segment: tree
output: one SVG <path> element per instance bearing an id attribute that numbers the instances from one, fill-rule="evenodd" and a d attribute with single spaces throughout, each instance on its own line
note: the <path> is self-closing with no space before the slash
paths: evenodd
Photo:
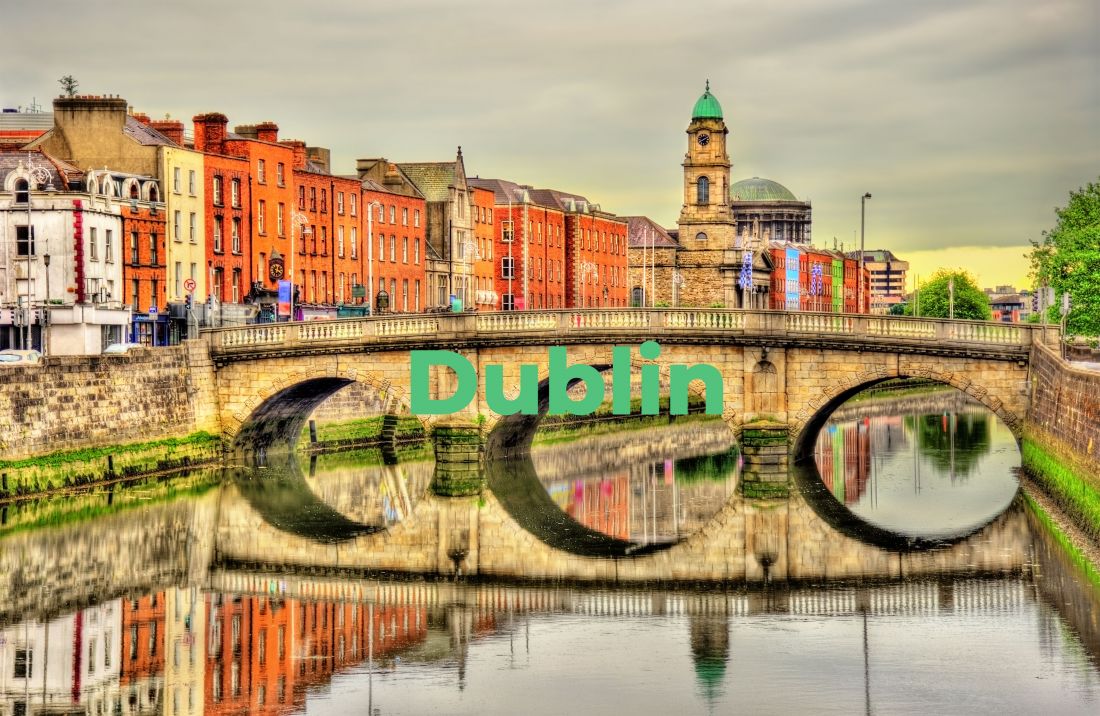
<path id="1" fill-rule="evenodd" d="M 1031 273 L 1039 287 L 1049 286 L 1055 291 L 1055 305 L 1050 308 L 1049 316 L 1054 320 L 1061 320 L 1062 295 L 1069 293 L 1071 300 L 1070 312 L 1066 318 L 1067 332 L 1072 334 L 1096 336 L 1100 335 L 1100 183 L 1089 183 L 1086 188 L 1071 192 L 1065 208 L 1055 210 L 1057 220 L 1053 229 L 1044 233 L 1041 241 L 1032 242 L 1033 248 L 1030 254 Z"/>
<path id="2" fill-rule="evenodd" d="M 75 96 L 76 90 L 79 84 L 75 78 L 71 75 L 66 75 L 58 80 L 66 97 L 71 97 Z"/>
<path id="3" fill-rule="evenodd" d="M 905 315 L 916 315 L 925 317 L 948 318 L 950 311 L 950 281 L 954 279 L 954 319 L 990 320 L 992 316 L 988 297 L 978 288 L 975 280 L 968 272 L 961 270 L 939 269 L 928 281 L 919 287 L 919 297 L 913 297 L 905 307 Z M 914 313 L 918 308 L 920 313 Z"/>

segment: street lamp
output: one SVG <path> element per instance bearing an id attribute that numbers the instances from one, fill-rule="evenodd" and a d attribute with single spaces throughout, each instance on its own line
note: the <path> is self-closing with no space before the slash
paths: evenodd
<path id="1" fill-rule="evenodd" d="M 368 270 L 368 281 L 366 295 L 368 298 L 368 310 L 370 315 L 373 315 L 375 311 L 374 302 L 369 299 L 374 295 L 374 288 L 373 233 L 373 208 L 377 206 L 381 209 L 382 205 L 379 201 L 375 200 L 365 205 L 368 222 L 367 252 Z"/>
<path id="2" fill-rule="evenodd" d="M 292 245 L 290 248 L 290 315 L 288 320 L 293 321 L 295 315 L 294 311 L 296 279 L 294 265 L 294 257 L 298 250 Z M 308 226 L 308 217 L 303 213 L 294 210 L 291 215 L 292 224 L 299 226 L 299 235 L 304 247 L 305 235 L 312 233 Z"/>
<path id="3" fill-rule="evenodd" d="M 864 300 L 863 279 L 865 262 L 864 244 L 865 222 L 865 206 L 866 200 L 872 198 L 871 193 L 865 193 L 861 198 L 861 223 L 860 246 L 860 255 L 858 277 L 858 297 L 857 301 L 860 314 L 865 313 Z"/>
<path id="4" fill-rule="evenodd" d="M 42 337 L 42 353 L 48 356 L 48 338 L 50 319 L 50 274 L 49 269 L 51 258 L 49 253 L 43 254 L 43 262 L 45 270 L 45 283 L 46 289 L 45 304 L 45 308 L 43 312 Z"/>

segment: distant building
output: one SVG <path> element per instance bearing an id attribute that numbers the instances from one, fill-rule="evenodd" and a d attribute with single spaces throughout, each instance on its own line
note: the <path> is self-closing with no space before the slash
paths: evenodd
<path id="1" fill-rule="evenodd" d="M 19 148 L 23 146 L 53 128 L 53 114 L 48 112 L 25 112 L 12 108 L 4 108 L 0 114 L 0 148 Z"/>
<path id="2" fill-rule="evenodd" d="M 758 235 L 765 241 L 785 241 L 790 243 L 807 244 L 811 243 L 811 204 L 807 201 L 801 201 L 786 187 L 774 181 L 755 177 L 733 183 L 730 188 L 730 204 L 736 224 L 737 244 L 742 244 L 746 236 Z"/>
<path id="3" fill-rule="evenodd" d="M 1010 285 L 1000 285 L 993 288 L 985 288 L 984 293 L 989 297 L 993 320 L 997 321 L 1017 323 L 1027 321 L 1030 315 L 1034 312 L 1032 292 L 1027 290 L 1017 291 L 1015 287 Z"/>
<path id="4" fill-rule="evenodd" d="M 898 258 L 889 250 L 878 249 L 864 251 L 864 262 L 870 278 L 870 313 L 886 314 L 894 304 L 903 303 L 906 292 L 906 282 L 909 263 Z M 848 252 L 847 256 L 859 260 L 860 251 Z"/>

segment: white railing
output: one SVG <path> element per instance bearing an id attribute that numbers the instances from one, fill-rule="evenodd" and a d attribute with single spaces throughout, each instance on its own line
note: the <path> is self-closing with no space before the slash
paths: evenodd
<path id="1" fill-rule="evenodd" d="M 927 342 L 930 349 L 955 345 L 1028 348 L 1032 342 L 1046 340 L 1043 327 L 1020 324 L 847 314 L 676 308 L 670 309 L 623 309 L 607 309 L 503 312 L 470 314 L 405 315 L 257 325 L 204 330 L 215 354 L 246 354 L 254 350 L 289 349 L 302 344 L 360 345 L 408 337 L 439 338 L 446 341 L 484 340 L 509 334 L 544 334 L 549 345 L 568 335 L 609 333 L 609 340 L 617 332 L 633 332 L 659 340 L 662 333 L 679 336 L 696 333 L 719 338 L 723 336 L 789 337 L 793 340 L 864 340 L 870 344 Z"/>

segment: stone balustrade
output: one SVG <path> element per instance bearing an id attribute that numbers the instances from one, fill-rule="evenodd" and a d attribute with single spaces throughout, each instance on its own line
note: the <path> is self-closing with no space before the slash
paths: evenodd
<path id="1" fill-rule="evenodd" d="M 451 343 L 499 341 L 513 334 L 527 341 L 540 337 L 549 345 L 580 335 L 588 339 L 625 334 L 638 338 L 675 341 L 677 337 L 710 338 L 720 341 L 741 337 L 799 344 L 811 341 L 862 343 L 878 349 L 917 344 L 930 353 L 963 349 L 1006 356 L 1018 354 L 1026 356 L 1033 342 L 1050 342 L 1052 329 L 1038 325 L 852 314 L 671 308 L 667 309 L 606 309 L 530 311 L 467 314 L 402 315 L 257 325 L 204 330 L 214 357 L 245 357 L 250 353 L 264 353 L 322 348 L 353 349 L 374 344 L 408 344 L 410 338 L 424 337 L 426 343 L 434 339 Z"/>

